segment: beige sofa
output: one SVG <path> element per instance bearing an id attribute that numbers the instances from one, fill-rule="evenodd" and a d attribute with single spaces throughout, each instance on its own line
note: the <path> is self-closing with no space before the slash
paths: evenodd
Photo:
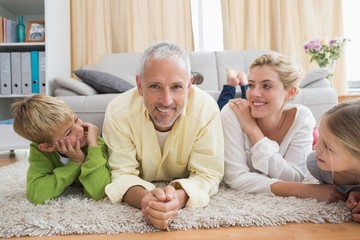
<path id="1" fill-rule="evenodd" d="M 252 61 L 261 54 L 270 52 L 272 51 L 252 50 L 245 50 L 241 51 L 196 52 L 189 52 L 192 71 L 200 73 L 205 77 L 203 83 L 196 86 L 207 92 L 217 100 L 223 85 L 226 81 L 226 69 L 230 67 L 237 69 L 242 69 L 247 72 Z M 53 80 L 58 85 L 55 91 L 55 96 L 64 100 L 75 112 L 81 119 L 95 123 L 101 130 L 105 111 L 107 103 L 120 93 L 99 94 L 99 91 L 79 80 L 73 79 L 69 77 L 59 76 Z M 310 108 L 314 115 L 317 121 L 326 110 L 337 104 L 337 95 L 334 89 L 330 87 L 329 81 L 325 78 L 329 72 L 325 69 L 315 69 L 306 73 L 305 77 L 299 86 L 301 90 L 293 102 L 303 104 Z M 92 70 L 97 71 L 100 77 L 102 72 L 108 76 L 115 76 L 130 83 L 135 87 L 135 77 L 141 53 L 115 53 L 102 57 L 98 64 L 84 66 L 83 69 Z M 112 81 L 117 81 L 115 77 Z"/>

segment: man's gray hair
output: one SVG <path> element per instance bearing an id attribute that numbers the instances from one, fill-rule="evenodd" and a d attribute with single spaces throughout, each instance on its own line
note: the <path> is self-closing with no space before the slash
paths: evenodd
<path id="1" fill-rule="evenodd" d="M 155 43 L 145 50 L 140 61 L 139 70 L 139 74 L 142 79 L 143 79 L 144 68 L 146 64 L 149 60 L 181 60 L 185 63 L 187 75 L 189 76 L 191 75 L 190 62 L 189 56 L 187 52 L 182 48 L 175 44 L 171 42 L 165 41 L 160 41 L 162 42 Z"/>

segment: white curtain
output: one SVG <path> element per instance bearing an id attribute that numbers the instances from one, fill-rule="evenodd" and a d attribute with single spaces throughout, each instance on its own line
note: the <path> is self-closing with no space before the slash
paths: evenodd
<path id="1" fill-rule="evenodd" d="M 190 0 L 86 0 L 71 0 L 72 65 L 73 70 L 78 69 L 85 64 L 94 64 L 98 62 L 100 57 L 107 54 L 117 52 L 141 52 L 151 44 L 158 41 L 163 40 L 173 41 L 189 51 L 194 49 L 191 20 Z"/>
<path id="2" fill-rule="evenodd" d="M 318 67 L 316 63 L 310 63 L 310 56 L 305 53 L 303 46 L 306 41 L 316 38 L 324 38 L 343 37 L 342 4 L 341 0 L 222 0 L 222 8 L 224 39 L 224 49 L 269 49 L 297 59 L 305 71 L 314 68 Z M 345 58 L 343 53 L 337 62 L 333 78 L 334 82 L 334 87 L 339 95 L 347 94 L 347 81 L 345 73 Z"/>

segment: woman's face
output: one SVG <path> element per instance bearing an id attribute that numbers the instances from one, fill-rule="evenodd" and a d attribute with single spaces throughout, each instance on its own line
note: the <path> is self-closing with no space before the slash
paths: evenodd
<path id="1" fill-rule="evenodd" d="M 277 72 L 271 67 L 267 65 L 257 66 L 252 69 L 249 74 L 249 86 L 246 95 L 251 108 L 251 113 L 254 118 L 263 118 L 277 113 L 282 112 L 284 106 L 287 100 L 288 93 L 289 91 L 285 89 L 283 84 Z"/>
<path id="2" fill-rule="evenodd" d="M 318 141 L 315 145 L 314 148 L 316 152 L 317 162 L 319 167 L 323 170 L 329 171 L 338 172 L 350 171 L 354 169 L 353 161 L 350 154 L 347 149 L 343 145 L 343 144 L 339 142 L 337 138 L 329 129 L 327 125 L 327 119 L 325 116 L 321 121 L 319 127 L 319 136 Z"/>

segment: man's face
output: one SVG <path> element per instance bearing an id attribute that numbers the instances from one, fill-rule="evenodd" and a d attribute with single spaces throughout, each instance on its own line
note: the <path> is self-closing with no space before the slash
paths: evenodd
<path id="1" fill-rule="evenodd" d="M 172 127 L 175 121 L 181 114 L 186 103 L 191 84 L 191 77 L 187 76 L 185 63 L 179 60 L 178 61 L 172 60 L 149 60 L 144 68 L 143 75 L 143 80 L 137 75 L 137 85 L 139 93 L 144 99 L 144 103 L 155 126 L 155 129 L 162 132 L 169 131 Z"/>

